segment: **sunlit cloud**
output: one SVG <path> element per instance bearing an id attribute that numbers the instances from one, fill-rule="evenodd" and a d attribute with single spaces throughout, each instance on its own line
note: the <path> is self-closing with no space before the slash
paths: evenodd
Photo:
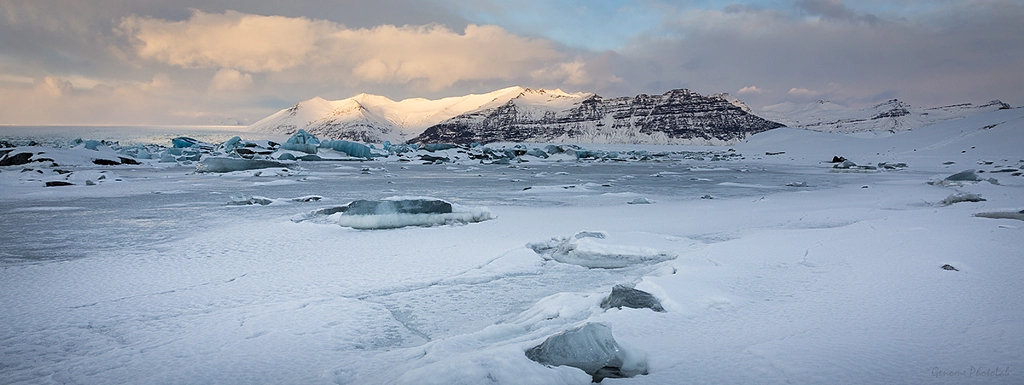
<path id="1" fill-rule="evenodd" d="M 798 88 L 794 87 L 789 90 L 787 94 L 799 97 L 815 97 L 821 95 L 821 92 L 805 88 Z"/>
<path id="2" fill-rule="evenodd" d="M 188 20 L 176 21 L 135 16 L 124 18 L 120 30 L 131 38 L 136 55 L 140 58 L 185 68 L 217 68 L 254 73 L 283 71 L 313 68 L 371 83 L 396 84 L 419 82 L 430 90 L 442 89 L 461 81 L 511 79 L 554 65 L 570 68 L 575 64 L 566 58 L 551 41 L 516 36 L 497 26 L 468 25 L 461 34 L 442 25 L 410 26 L 384 25 L 372 28 L 351 29 L 336 23 L 314 19 L 254 15 L 231 11 L 216 15 L 195 10 Z M 239 81 L 245 82 L 245 74 L 219 71 L 212 88 L 240 85 Z M 578 69 L 564 72 L 564 80 L 570 84 L 584 84 L 586 76 Z"/>
<path id="3" fill-rule="evenodd" d="M 747 86 L 738 90 L 737 93 L 739 95 L 757 95 L 762 94 L 767 91 L 765 91 L 755 86 Z"/>
<path id="4" fill-rule="evenodd" d="M 216 91 L 240 91 L 249 88 L 253 85 L 253 79 L 251 74 L 243 73 L 233 69 L 225 68 L 217 71 L 210 83 L 210 89 Z"/>
<path id="5" fill-rule="evenodd" d="M 51 76 L 47 76 L 43 78 L 35 81 L 35 89 L 40 94 L 52 97 L 58 97 L 72 93 L 73 86 L 71 82 L 66 80 L 60 79 Z"/>

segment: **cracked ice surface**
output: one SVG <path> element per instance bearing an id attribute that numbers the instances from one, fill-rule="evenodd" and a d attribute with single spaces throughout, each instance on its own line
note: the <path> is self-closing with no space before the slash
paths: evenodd
<path id="1" fill-rule="evenodd" d="M 926 182 L 960 170 L 943 166 L 946 155 L 913 160 L 905 171 L 871 173 L 833 173 L 815 161 L 750 160 L 720 163 L 694 161 L 627 163 L 533 162 L 515 165 L 461 165 L 453 169 L 435 165 L 308 163 L 286 173 L 244 171 L 220 174 L 194 174 L 187 166 L 117 168 L 118 180 L 90 186 L 40 187 L 18 170 L 0 169 L 0 383 L 278 383 L 427 384 L 433 383 L 586 384 L 593 378 L 575 367 L 541 365 L 524 353 L 554 335 L 592 321 L 609 325 L 616 341 L 646 364 L 648 375 L 605 381 L 628 383 L 936 383 L 932 370 L 957 371 L 976 366 L 1023 368 L 1024 314 L 1019 275 L 1024 260 L 1020 220 L 973 217 L 977 212 L 1019 212 L 1023 182 L 1002 175 L 999 186 L 984 181 L 948 188 Z M 496 219 L 476 223 L 370 231 L 291 220 L 292 216 L 361 199 L 376 200 L 394 196 L 433 196 L 459 205 L 488 207 Z M 609 269 L 594 269 L 546 258 L 528 245 L 583 232 L 603 235 L 583 242 L 582 249 L 603 255 L 673 256 Z M 666 310 L 601 308 L 611 288 L 622 283 L 656 296 Z M 988 200 L 944 206 L 935 203 L 959 190 L 984 196 Z M 228 205 L 238 196 L 267 198 L 269 205 Z M 1006 377 L 985 378 L 995 383 L 1019 383 L 1013 368 Z M 637 197 L 651 198 L 652 204 L 627 204 Z"/>

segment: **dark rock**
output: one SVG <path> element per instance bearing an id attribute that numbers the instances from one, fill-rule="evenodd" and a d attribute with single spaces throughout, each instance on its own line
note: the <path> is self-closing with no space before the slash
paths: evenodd
<path id="1" fill-rule="evenodd" d="M 440 161 L 441 162 L 448 162 L 451 160 L 447 157 L 442 157 L 425 154 L 419 156 L 420 160 L 431 163 Z"/>
<path id="2" fill-rule="evenodd" d="M 114 166 L 122 164 L 118 161 L 111 160 L 105 159 L 95 159 L 94 158 L 93 163 L 97 165 L 110 166 Z"/>
<path id="3" fill-rule="evenodd" d="M 772 156 L 776 155 L 780 155 L 785 154 L 785 151 L 781 151 L 777 152 L 766 152 L 765 155 Z"/>
<path id="4" fill-rule="evenodd" d="M 834 156 L 831 162 L 832 163 L 841 163 L 847 160 L 845 159 L 847 158 L 840 156 Z"/>
<path id="5" fill-rule="evenodd" d="M 45 182 L 45 186 L 48 187 L 67 186 L 71 186 L 75 184 L 65 181 L 47 181 L 49 182 Z"/>
<path id="6" fill-rule="evenodd" d="M 407 200 L 382 200 L 378 201 L 368 200 L 357 200 L 348 204 L 346 209 L 343 215 L 372 215 L 395 214 L 436 214 L 453 213 L 452 205 L 448 202 L 440 200 L 420 199 L 411 199 Z"/>
<path id="7" fill-rule="evenodd" d="M 958 269 L 948 264 L 946 264 L 941 267 L 941 268 L 945 270 L 952 271 L 959 271 Z"/>
<path id="8" fill-rule="evenodd" d="M 665 310 L 660 303 L 660 301 L 648 292 L 643 291 L 623 285 L 617 285 L 612 288 L 611 295 L 601 302 L 601 307 L 605 309 L 626 307 L 640 309 L 646 308 L 659 312 L 664 312 Z"/>
<path id="9" fill-rule="evenodd" d="M 14 148 L 15 146 L 11 143 L 7 141 L 0 140 L 0 148 Z"/>
<path id="10" fill-rule="evenodd" d="M 12 155 L 9 154 L 1 159 L 0 160 L 0 166 L 4 166 L 21 165 L 29 163 L 34 154 L 27 152 L 23 152 Z"/>

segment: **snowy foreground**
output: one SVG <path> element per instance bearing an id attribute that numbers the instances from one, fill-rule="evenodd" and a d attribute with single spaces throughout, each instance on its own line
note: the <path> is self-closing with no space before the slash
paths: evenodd
<path id="1" fill-rule="evenodd" d="M 194 164 L 144 162 L 138 165 L 72 167 L 74 176 L 94 183 L 51 187 L 25 175 L 55 172 L 38 166 L 0 167 L 0 383 L 87 384 L 255 383 L 274 384 L 584 384 L 594 378 L 576 367 L 545 365 L 530 359 L 548 338 L 579 327 L 614 336 L 627 378 L 606 378 L 603 383 L 644 384 L 725 383 L 940 384 L 951 383 L 1024 383 L 1024 221 L 1019 220 L 1024 201 L 1024 109 L 983 114 L 882 138 L 863 139 L 791 129 L 767 131 L 734 148 L 741 155 L 724 160 L 673 157 L 652 161 L 611 162 L 538 159 L 504 165 L 465 161 L 441 164 L 390 161 L 304 162 L 301 167 L 196 174 Z M 316 210 L 389 197 L 437 198 L 451 203 L 453 213 L 430 217 L 425 226 L 364 230 L 347 227 L 349 218 Z M 651 292 L 665 310 L 601 307 L 616 284 Z M 889 169 L 833 168 L 832 156 L 842 156 L 858 165 L 907 164 Z M 975 181 L 943 180 L 964 170 L 974 170 Z M 660 146 L 659 152 L 695 149 Z"/>

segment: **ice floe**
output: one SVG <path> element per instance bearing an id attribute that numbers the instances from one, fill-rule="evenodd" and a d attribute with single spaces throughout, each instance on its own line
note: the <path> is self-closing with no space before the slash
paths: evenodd
<path id="1" fill-rule="evenodd" d="M 548 241 L 528 244 L 528 247 L 543 256 L 559 262 L 577 265 L 589 268 L 615 269 L 639 265 L 658 263 L 676 258 L 676 254 L 643 246 L 638 246 L 614 244 L 606 242 L 607 235 L 603 232 L 583 231 L 570 237 L 562 238 L 553 238 Z"/>
<path id="2" fill-rule="evenodd" d="M 318 223 L 330 223 L 357 229 L 390 229 L 413 226 L 429 227 L 431 226 L 476 223 L 495 218 L 487 207 L 465 206 L 434 198 L 412 197 L 393 197 L 380 200 L 356 200 L 345 205 L 319 209 L 309 213 L 297 215 L 291 219 L 295 222 L 310 221 Z"/>

